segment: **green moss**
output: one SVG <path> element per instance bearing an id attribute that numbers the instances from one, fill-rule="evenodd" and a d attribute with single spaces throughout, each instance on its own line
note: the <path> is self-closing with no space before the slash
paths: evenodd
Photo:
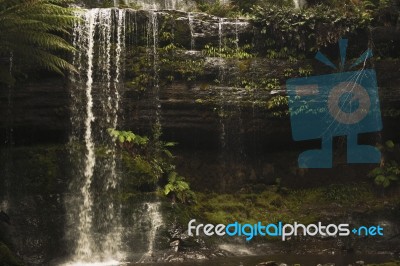
<path id="1" fill-rule="evenodd" d="M 68 165 L 69 162 L 65 160 L 67 153 L 65 146 L 60 146 L 55 145 L 51 146 L 18 147 L 14 148 L 10 151 L 11 153 L 7 155 L 5 150 L 0 150 L 0 157 L 7 156 L 9 157 L 8 162 L 12 162 L 10 166 L 12 170 L 9 174 L 10 182 L 12 186 L 18 187 L 14 193 L 36 192 L 37 193 L 54 193 L 57 189 L 57 178 L 61 177 L 65 174 L 65 170 L 69 168 Z M 7 163 L 7 160 L 2 158 L 1 163 Z"/>
<path id="2" fill-rule="evenodd" d="M 358 208 L 373 211 L 378 211 L 385 207 L 384 203 L 373 191 L 370 184 L 366 183 L 355 186 L 351 184 L 309 189 L 293 190 L 289 190 L 284 194 L 278 192 L 277 187 L 273 186 L 268 187 L 263 191 L 259 193 L 212 194 L 198 193 L 198 203 L 192 207 L 193 211 L 199 218 L 215 224 L 220 223 L 225 224 L 237 221 L 241 223 L 254 223 L 258 221 L 262 221 L 270 223 L 275 223 L 279 221 L 286 222 L 299 222 L 307 224 L 326 219 L 326 213 L 331 213 L 333 216 L 339 213 L 345 213 L 354 211 L 354 206 L 358 206 Z M 396 204 L 400 203 L 400 196 L 393 196 L 393 198 L 387 198 L 387 201 Z"/>
<path id="3" fill-rule="evenodd" d="M 224 4 L 217 1 L 213 3 L 208 2 L 203 0 L 197 0 L 197 6 L 199 11 L 208 13 L 209 14 L 216 16 L 223 17 L 233 17 L 239 15 L 239 11 L 238 6 L 229 4 Z"/>
<path id="4" fill-rule="evenodd" d="M 213 57 L 217 57 L 231 59 L 249 59 L 254 57 L 255 55 L 251 53 L 252 47 L 253 49 L 252 45 L 248 44 L 242 45 L 244 46 L 239 46 L 236 39 L 232 39 L 228 38 L 229 39 L 224 39 L 224 42 L 222 47 L 216 47 L 211 44 L 207 44 L 202 52 L 206 56 Z"/>

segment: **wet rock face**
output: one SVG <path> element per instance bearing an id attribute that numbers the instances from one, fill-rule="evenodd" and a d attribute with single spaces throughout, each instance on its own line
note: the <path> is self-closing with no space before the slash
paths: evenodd
<path id="1" fill-rule="evenodd" d="M 0 91 L 0 114 L 1 112 L 0 125 L 1 131 L 0 135 L 1 143 L 4 143 L 6 128 L 11 128 L 13 132 L 15 144 L 20 145 L 20 144 L 36 142 L 64 142 L 67 138 L 69 123 L 69 93 L 66 87 L 66 82 L 60 78 L 43 78 L 39 81 L 31 82 L 19 85 L 11 90 L 3 87 Z M 11 97 L 9 102 L 9 95 L 13 95 Z"/>
<path id="2" fill-rule="evenodd" d="M 173 10 L 153 11 L 126 9 L 125 31 L 126 36 L 125 67 L 125 87 L 122 92 L 120 112 L 123 116 L 121 128 L 136 130 L 147 135 L 152 125 L 155 106 L 153 89 L 154 81 L 146 82 L 143 93 L 136 83 L 132 85 L 132 80 L 143 74 L 148 80 L 154 77 L 153 45 L 154 41 L 161 50 L 172 40 L 163 38 L 164 32 L 173 34 L 173 44 L 180 49 L 193 50 L 184 52 L 170 53 L 158 50 L 159 81 L 161 113 L 160 117 L 166 138 L 175 140 L 188 147 L 204 147 L 219 149 L 221 144 L 233 147 L 240 141 L 245 146 L 252 143 L 263 146 L 285 143 L 291 139 L 289 119 L 275 119 L 267 106 L 270 99 L 275 96 L 284 94 L 285 73 L 289 70 L 296 70 L 310 64 L 310 59 L 296 62 L 258 57 L 246 59 L 213 57 L 204 52 L 206 44 L 216 47 L 226 44 L 227 40 L 231 40 L 239 47 L 253 42 L 257 37 L 257 30 L 251 22 L 245 20 L 220 18 L 203 13 L 191 13 Z M 0 116 L 1 140 L 5 139 L 6 128 L 12 128 L 16 144 L 39 142 L 65 142 L 68 138 L 70 122 L 70 102 L 68 84 L 63 79 L 42 77 L 39 81 L 24 84 L 13 90 L 12 102 L 8 104 L 8 89 L 0 90 Z M 383 106 L 388 109 L 399 104 L 400 95 L 394 94 L 400 80 L 395 70 L 399 67 L 397 62 L 379 62 L 375 64 L 377 70 Z M 323 74 L 324 69 L 314 63 L 313 68 L 317 73 Z M 153 29 L 151 25 L 155 17 L 157 21 L 156 41 Z M 260 87 L 273 84 L 274 89 L 265 90 Z M 388 121 L 389 132 L 394 131 L 393 123 Z M 193 62 L 199 65 L 190 73 L 184 73 L 193 68 Z M 276 78 L 280 83 L 277 87 L 272 82 Z M 96 82 L 93 87 L 102 86 L 101 82 Z M 184 74 L 168 70 L 177 69 Z M 249 51 L 255 54 L 263 51 Z M 140 53 L 132 52 L 142 49 Z M 171 62 L 163 65 L 166 60 Z"/>
<path id="3" fill-rule="evenodd" d="M 151 10 L 149 9 L 162 10 L 164 9 L 169 10 L 193 10 L 196 6 L 196 2 L 192 0 L 123 0 L 125 1 L 118 0 L 114 0 L 107 3 L 107 2 L 99 0 L 81 0 L 79 5 L 91 8 L 116 6 L 121 5 L 135 8 L 136 9 Z"/>
<path id="4" fill-rule="evenodd" d="M 126 47 L 122 54 L 124 65 L 124 85 L 120 92 L 119 128 L 150 136 L 157 112 L 163 129 L 163 139 L 179 142 L 180 168 L 188 177 L 197 177 L 198 173 L 207 173 L 210 182 L 224 189 L 233 189 L 248 181 L 267 184 L 273 183 L 277 173 L 272 169 L 285 169 L 285 176 L 299 176 L 295 169 L 297 153 L 276 156 L 275 152 L 285 149 L 298 152 L 310 147 L 318 147 L 319 142 L 305 143 L 293 143 L 286 104 L 274 108 L 270 107 L 272 99 L 285 100 L 285 81 L 291 73 L 310 67 L 315 75 L 326 74 L 328 70 L 311 59 L 294 60 L 263 57 L 264 51 L 259 50 L 251 44 L 258 39 L 256 26 L 245 20 L 220 18 L 202 13 L 191 13 L 173 10 L 151 11 L 126 9 L 124 28 Z M 12 101 L 8 103 L 8 89 L 0 90 L 0 115 L 1 140 L 5 140 L 5 132 L 12 129 L 16 145 L 49 142 L 67 142 L 70 130 L 71 100 L 67 81 L 54 77 L 43 75 L 38 81 L 24 84 L 12 91 Z M 398 67 L 398 60 L 376 62 L 374 66 L 378 74 L 382 109 L 389 111 L 400 104 Z M 107 97 L 98 94 L 105 85 L 99 73 L 94 73 L 93 96 L 96 106 Z M 384 139 L 392 139 L 399 128 L 396 118 L 386 117 L 384 123 Z M 287 161 L 288 157 L 293 163 L 293 167 L 282 166 L 279 161 Z M 113 16 L 112 23 L 115 29 L 115 9 L 108 9 Z M 356 171 L 346 169 L 351 177 L 357 176 Z M 200 160 L 213 159 L 206 165 L 201 165 Z M 377 138 L 367 136 L 365 140 L 371 143 Z M 201 182 L 193 181 L 194 187 L 202 187 Z M 192 180 L 204 180 L 208 177 L 200 176 Z M 322 172 L 314 172 L 315 181 Z M 95 40 L 101 35 L 96 31 Z M 103 44 L 97 40 L 95 46 Z M 244 49 L 245 45 L 250 45 L 250 49 Z"/>
<path id="5" fill-rule="evenodd" d="M 239 38 L 242 42 L 246 41 L 250 41 L 253 36 L 254 27 L 250 20 L 230 18 L 222 18 L 204 13 L 179 11 L 177 10 L 152 10 L 154 11 L 126 9 L 129 24 L 136 25 L 133 30 L 127 33 L 127 39 L 132 39 L 136 45 L 146 45 L 148 40 L 153 36 L 147 36 L 146 31 L 146 27 L 149 22 L 149 18 L 154 15 L 157 16 L 160 34 L 163 31 L 173 31 L 175 44 L 188 49 L 201 50 L 205 45 L 210 43 L 218 45 L 219 41 L 219 34 L 224 38 Z M 191 47 L 191 38 L 193 38 L 196 47 Z"/>
<path id="6" fill-rule="evenodd" d="M 56 257 L 64 256 L 68 249 L 61 240 L 65 238 L 65 219 L 64 198 L 68 185 L 68 178 L 70 174 L 70 165 L 67 159 L 67 151 L 62 146 L 49 148 L 16 148 L 12 151 L 0 150 L 0 169 L 4 170 L 5 175 L 1 181 L 1 193 L 0 209 L 6 212 L 9 219 L 9 224 L 0 222 L 0 238 L 19 258 L 30 265 L 47 265 L 48 262 Z"/>
<path id="7" fill-rule="evenodd" d="M 60 195 L 52 195 L 49 197 L 27 197 L 20 199 L 11 206 L 10 216 L 12 220 L 12 224 L 5 229 L 13 240 L 13 249 L 16 248 L 17 252 L 22 255 L 23 261 L 35 265 L 43 265 L 49 262 L 53 258 L 63 256 L 63 252 L 67 250 L 59 240 L 64 237 L 63 208 L 63 202 Z"/>

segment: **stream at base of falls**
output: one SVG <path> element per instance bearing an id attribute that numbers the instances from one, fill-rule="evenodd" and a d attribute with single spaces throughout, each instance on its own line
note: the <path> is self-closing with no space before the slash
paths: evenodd
<path id="1" fill-rule="evenodd" d="M 363 265 L 361 264 L 354 264 L 363 262 L 366 264 L 379 263 L 383 263 L 391 261 L 395 258 L 389 255 L 354 254 L 340 255 L 303 255 L 281 254 L 282 255 L 260 256 L 229 257 L 217 259 L 181 262 L 157 263 L 128 263 L 130 262 L 122 263 L 95 263 L 84 265 L 78 265 L 81 266 L 96 266 L 127 265 L 159 266 L 256 266 L 261 263 L 266 262 L 276 262 L 278 266 L 291 265 L 303 265 L 307 266 L 322 265 L 335 265 L 339 266 L 356 265 Z"/>

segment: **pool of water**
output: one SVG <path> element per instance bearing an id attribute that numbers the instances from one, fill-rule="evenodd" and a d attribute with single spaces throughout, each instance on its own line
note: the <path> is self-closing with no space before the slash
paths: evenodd
<path id="1" fill-rule="evenodd" d="M 210 260 L 193 262 L 173 263 L 162 263 L 142 264 L 140 265 L 155 266 L 226 266 L 255 266 L 262 262 L 271 261 L 282 262 L 290 265 L 297 264 L 305 266 L 312 266 L 327 263 L 334 263 L 338 266 L 346 266 L 357 261 L 364 261 L 366 264 L 371 263 L 381 263 L 390 261 L 396 258 L 389 255 L 359 255 L 355 254 L 341 255 L 295 255 L 286 254 L 282 255 L 260 256 L 233 257 Z M 130 265 L 138 265 L 136 264 L 127 264 Z"/>

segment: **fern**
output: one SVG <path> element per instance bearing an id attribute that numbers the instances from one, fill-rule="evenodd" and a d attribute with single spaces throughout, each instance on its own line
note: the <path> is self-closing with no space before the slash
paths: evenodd
<path id="1" fill-rule="evenodd" d="M 190 201 L 195 199 L 195 195 L 194 193 L 190 188 L 190 186 L 188 182 L 186 182 L 184 177 L 180 176 L 175 172 L 174 171 L 169 173 L 168 179 L 168 183 L 165 185 L 164 190 L 164 194 L 165 196 L 169 196 L 171 197 L 173 202 L 177 200 L 182 203 L 187 203 Z"/>
<path id="2" fill-rule="evenodd" d="M 73 13 L 73 9 L 66 7 L 67 0 L 0 0 L 0 83 L 7 84 L 12 84 L 14 80 L 12 71 L 7 75 L 5 70 L 9 68 L 9 56 L 13 55 L 13 68 L 14 72 L 22 72 L 27 69 L 39 68 L 43 68 L 63 75 L 65 71 L 75 71 L 74 67 L 68 62 L 60 56 L 73 51 L 74 49 L 66 40 L 76 18 Z"/>

